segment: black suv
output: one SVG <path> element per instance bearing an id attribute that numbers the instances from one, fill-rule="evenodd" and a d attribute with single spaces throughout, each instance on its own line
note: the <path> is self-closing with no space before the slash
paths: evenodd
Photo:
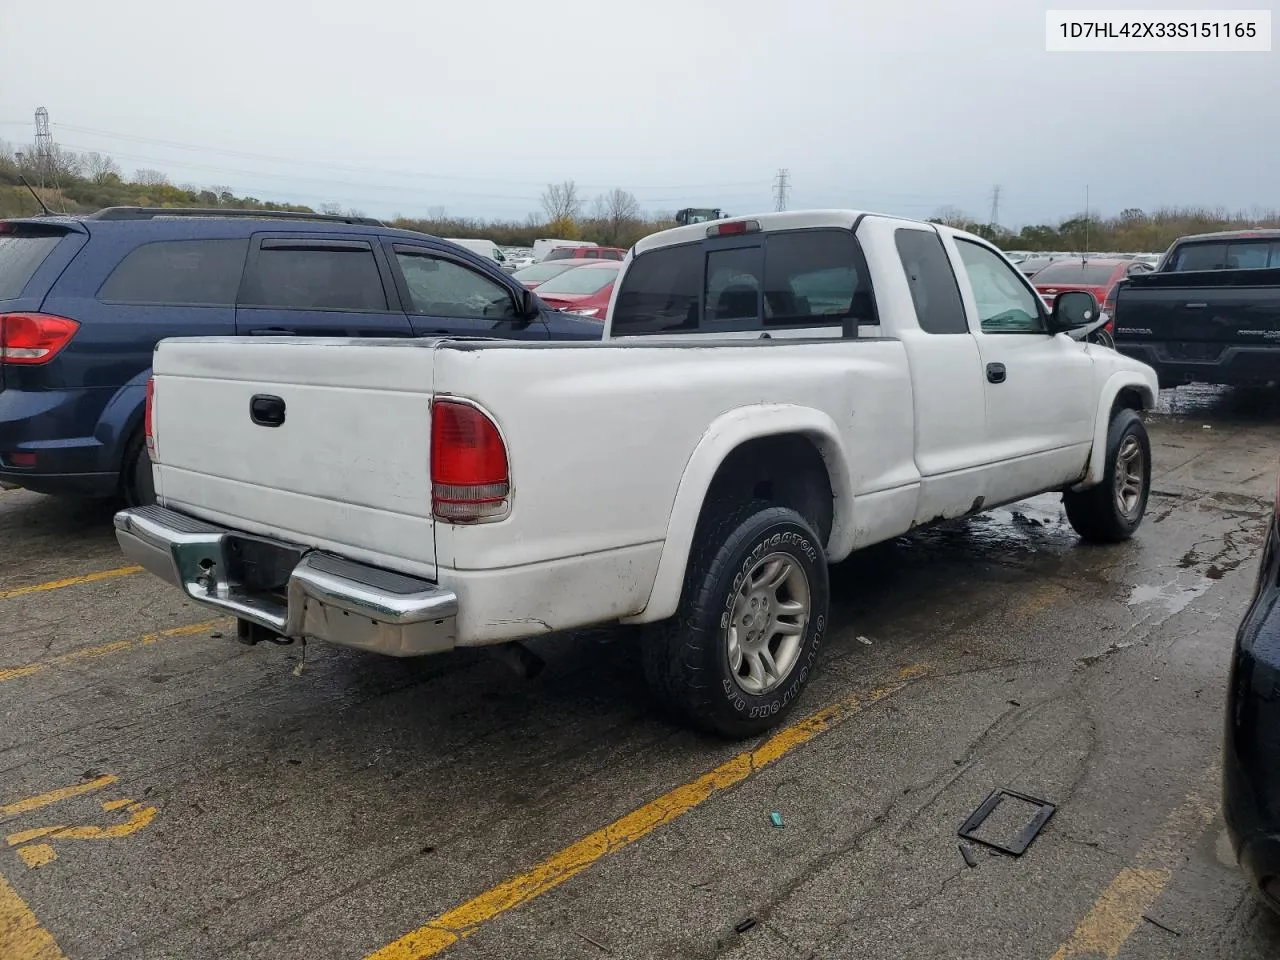
<path id="1" fill-rule="evenodd" d="M 151 471 L 142 435 L 146 385 L 155 343 L 170 336 L 289 335 L 387 337 L 478 336 L 514 339 L 592 340 L 601 338 L 603 324 L 556 312 L 487 259 L 439 238 L 387 227 L 378 220 L 246 210 L 153 209 L 118 207 L 81 217 L 43 217 L 0 221 L 0 481 L 45 493 L 124 498 L 135 504 L 152 498 Z"/>

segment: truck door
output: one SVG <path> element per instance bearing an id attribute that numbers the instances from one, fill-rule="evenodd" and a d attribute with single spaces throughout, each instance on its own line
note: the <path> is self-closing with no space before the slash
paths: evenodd
<path id="1" fill-rule="evenodd" d="M 1026 496 L 1028 491 L 1049 489 L 1077 479 L 1084 471 L 1092 439 L 1097 392 L 1093 380 L 1092 361 L 1084 345 L 1064 334 L 1050 335 L 1044 305 L 1028 281 L 995 250 L 979 242 L 959 237 L 953 239 L 961 274 L 961 287 L 970 320 L 979 323 L 975 332 L 985 384 L 988 475 L 987 502 L 994 504 Z"/>
<path id="2" fill-rule="evenodd" d="M 923 227 L 894 226 L 892 241 L 901 269 L 882 279 L 878 286 L 885 288 L 886 302 L 902 302 L 906 297 L 892 290 L 905 280 L 915 312 L 916 326 L 899 321 L 894 328 L 907 353 L 914 406 L 916 466 L 922 477 L 915 523 L 966 514 L 987 497 L 986 462 L 988 458 L 985 387 L 978 344 L 970 330 L 959 285 L 948 254 L 936 230 Z M 886 264 L 892 259 L 888 243 L 881 242 Z"/>
<path id="3" fill-rule="evenodd" d="M 255 235 L 237 301 L 236 324 L 238 334 L 290 336 L 365 337 L 411 336 L 411 325 L 395 298 L 388 296 L 390 276 L 386 264 L 380 263 L 370 239 L 350 236 L 272 234 Z"/>

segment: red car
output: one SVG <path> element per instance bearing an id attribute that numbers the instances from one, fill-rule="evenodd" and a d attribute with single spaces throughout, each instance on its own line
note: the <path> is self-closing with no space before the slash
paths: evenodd
<path id="1" fill-rule="evenodd" d="M 1114 316 L 1115 289 L 1120 280 L 1135 274 L 1152 272 L 1153 267 L 1146 262 L 1129 259 L 1070 259 L 1055 260 L 1033 275 L 1032 282 L 1046 304 L 1051 309 L 1057 294 L 1069 291 L 1084 291 L 1092 293 L 1108 316 Z"/>
<path id="2" fill-rule="evenodd" d="M 548 262 L 535 263 L 514 272 L 511 276 L 527 288 L 532 290 L 549 280 L 567 271 L 586 265 L 587 261 L 571 259 Z"/>
<path id="3" fill-rule="evenodd" d="M 603 261 L 589 262 L 559 275 L 539 285 L 537 289 L 538 296 L 551 307 L 584 317 L 604 321 L 615 282 L 623 265 L 619 261 Z"/>
<path id="4" fill-rule="evenodd" d="M 570 259 L 591 259 L 620 261 L 626 256 L 626 250 L 619 248 L 597 246 L 593 247 L 575 246 L 577 247 L 558 247 L 554 249 L 546 256 L 542 262 Z"/>

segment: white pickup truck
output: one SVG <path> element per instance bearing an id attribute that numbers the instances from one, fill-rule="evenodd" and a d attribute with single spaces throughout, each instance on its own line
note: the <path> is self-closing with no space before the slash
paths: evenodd
<path id="1" fill-rule="evenodd" d="M 545 343 L 476 339 L 191 338 L 163 341 L 156 350 L 146 425 L 159 503 L 118 513 L 114 522 L 124 552 L 198 601 L 239 617 L 242 640 L 313 638 L 401 657 L 513 641 L 592 624 L 639 624 L 647 675 L 658 698 L 689 724 L 729 736 L 756 734 L 781 721 L 812 674 L 828 625 L 828 564 L 879 541 L 1048 491 L 1061 491 L 1071 525 L 1087 541 L 1121 541 L 1139 526 L 1149 491 L 1150 449 L 1141 416 L 1158 394 L 1150 367 L 1070 336 L 1098 311 L 1090 294 L 1063 294 L 1050 313 L 1022 275 L 990 243 L 946 227 L 872 214 L 826 211 L 771 214 L 671 229 L 636 243 L 616 285 L 601 343 Z"/>

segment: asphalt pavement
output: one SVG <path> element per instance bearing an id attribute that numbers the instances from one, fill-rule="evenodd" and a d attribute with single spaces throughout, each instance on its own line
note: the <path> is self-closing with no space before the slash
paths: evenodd
<path id="1" fill-rule="evenodd" d="M 729 744 L 676 729 L 652 711 L 629 634 L 606 630 L 542 640 L 547 670 L 527 681 L 480 651 L 403 662 L 319 645 L 238 645 L 231 626 L 124 563 L 110 533 L 110 504 L 74 505 L 20 491 L 0 492 L 0 952 L 4 960 L 492 957 L 549 958 L 884 958 L 1273 960 L 1280 952 L 1280 923 L 1255 901 L 1233 863 L 1222 832 L 1219 777 L 1226 672 L 1233 635 L 1247 602 L 1276 479 L 1280 393 L 1180 388 L 1149 419 L 1156 479 L 1147 519 L 1133 542 L 1107 549 L 1080 545 L 1052 495 L 867 550 L 834 571 L 832 626 L 824 666 L 784 728 L 753 743 Z M 1052 803 L 1053 814 L 1020 857 L 958 839 L 959 826 L 997 788 Z M 980 837 L 1007 845 L 1039 808 L 1010 798 L 987 820 Z"/>

